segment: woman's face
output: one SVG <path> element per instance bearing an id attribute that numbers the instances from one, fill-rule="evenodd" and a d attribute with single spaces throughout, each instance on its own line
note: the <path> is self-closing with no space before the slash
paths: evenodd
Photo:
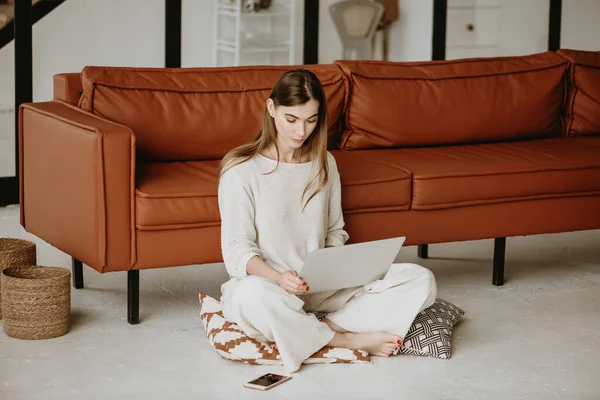
<path id="1" fill-rule="evenodd" d="M 269 112 L 274 119 L 276 128 L 278 135 L 278 145 L 293 149 L 299 149 L 314 130 L 318 122 L 318 116 L 319 102 L 313 99 L 302 105 L 288 107 L 284 106 L 275 107 L 271 99 L 269 99 L 267 104 Z"/>

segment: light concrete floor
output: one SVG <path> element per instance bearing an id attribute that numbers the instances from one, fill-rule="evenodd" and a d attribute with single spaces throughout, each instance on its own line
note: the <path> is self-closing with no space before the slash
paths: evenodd
<path id="1" fill-rule="evenodd" d="M 399 355 L 388 359 L 375 358 L 373 365 L 305 365 L 288 383 L 265 393 L 242 388 L 243 383 L 266 372 L 282 372 L 280 367 L 251 366 L 221 359 L 208 344 L 198 314 L 198 291 L 219 297 L 219 286 L 228 278 L 222 264 L 141 271 L 141 325 L 132 326 L 126 323 L 126 273 L 100 274 L 85 266 L 85 289 L 72 290 L 72 329 L 66 336 L 50 340 L 27 341 L 10 338 L 0 331 L 0 399 L 14 400 L 27 399 L 169 399 L 232 399 L 236 398 L 289 399 L 600 399 L 600 230 L 507 239 L 506 284 L 500 288 L 490 284 L 493 240 L 430 245 L 430 260 L 416 258 L 416 247 L 403 248 L 402 261 L 420 263 L 431 269 L 437 278 L 440 296 L 462 307 L 467 313 L 454 331 L 453 357 L 448 360 Z M 24 232 L 18 222 L 18 207 L 0 208 L 0 236 L 34 239 L 38 246 L 38 264 L 70 267 L 70 257 Z"/>

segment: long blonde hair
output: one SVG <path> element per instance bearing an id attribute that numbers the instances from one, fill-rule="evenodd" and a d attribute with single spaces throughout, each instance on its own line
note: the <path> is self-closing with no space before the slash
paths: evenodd
<path id="1" fill-rule="evenodd" d="M 319 103 L 318 112 L 318 119 L 316 127 L 300 148 L 301 156 L 308 154 L 310 160 L 318 162 L 318 174 L 309 182 L 302 195 L 302 200 L 315 180 L 318 180 L 317 189 L 313 192 L 304 205 L 303 210 L 308 203 L 328 183 L 327 143 L 328 135 L 327 112 L 326 100 L 321 83 L 314 73 L 304 69 L 286 71 L 276 82 L 269 97 L 276 107 L 281 106 L 291 107 L 305 104 L 312 99 Z M 217 174 L 217 187 L 222 175 L 229 169 L 239 164 L 246 162 L 259 153 L 273 145 L 275 146 L 277 157 L 277 163 L 274 169 L 269 174 L 275 171 L 279 164 L 279 149 L 277 145 L 277 132 L 274 119 L 269 113 L 265 103 L 262 128 L 259 133 L 253 140 L 234 149 L 227 153 L 220 163 Z"/>

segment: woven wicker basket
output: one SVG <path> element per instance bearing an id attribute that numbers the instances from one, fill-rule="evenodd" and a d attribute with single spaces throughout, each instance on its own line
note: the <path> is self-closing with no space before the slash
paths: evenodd
<path id="1" fill-rule="evenodd" d="M 36 265 L 36 247 L 35 243 L 22 239 L 4 238 L 0 238 L 0 283 L 1 281 L 1 272 L 4 268 L 24 266 L 32 266 Z M 1 293 L 0 289 L 0 319 L 2 318 Z"/>
<path id="2" fill-rule="evenodd" d="M 29 267 L 15 267 L 7 268 L 2 271 L 2 288 L 4 295 L 2 300 L 4 309 L 4 331 L 9 336 L 22 339 L 47 339 L 65 335 L 70 329 L 70 271 L 64 268 L 40 266 L 31 266 Z"/>

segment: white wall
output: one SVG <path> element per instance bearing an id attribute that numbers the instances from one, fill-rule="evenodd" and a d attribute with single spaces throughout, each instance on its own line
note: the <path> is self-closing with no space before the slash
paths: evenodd
<path id="1" fill-rule="evenodd" d="M 33 26 L 33 101 L 47 101 L 53 98 L 52 76 L 57 73 L 66 72 L 79 72 L 85 65 L 132 66 L 164 67 L 164 41 L 165 11 L 164 0 L 70 0 L 65 2 Z M 11 43 L 0 50 L 0 141 L 0 176 L 14 176 L 14 111 L 3 112 L 14 107 L 14 47 Z"/>
<path id="2" fill-rule="evenodd" d="M 600 50 L 600 0 L 565 0 L 562 4 L 563 10 L 561 24 L 561 48 L 596 51 Z"/>
<path id="3" fill-rule="evenodd" d="M 432 48 L 433 18 L 433 1 L 413 0 L 400 0 L 400 19 L 392 26 L 390 36 L 390 61 L 418 61 L 431 60 Z"/>
<path id="4" fill-rule="evenodd" d="M 446 55 L 447 59 L 479 57 L 513 56 L 537 53 L 547 50 L 548 38 L 549 0 L 481 0 L 477 1 L 449 0 L 448 5 Z"/>
<path id="5" fill-rule="evenodd" d="M 52 98 L 52 76 L 57 73 L 79 71 L 86 65 L 164 67 L 164 41 L 165 11 L 164 0 L 68 0 L 53 12 L 33 26 L 33 79 L 34 101 L 44 101 Z"/>
<path id="6" fill-rule="evenodd" d="M 15 160 L 14 155 L 15 143 L 14 138 L 15 126 L 14 122 L 15 118 L 14 107 L 15 98 L 14 81 L 15 74 L 14 65 L 14 44 L 12 42 L 0 50 L 0 147 L 0 177 L 9 176 L 15 176 Z"/>
<path id="7" fill-rule="evenodd" d="M 499 22 L 499 28 L 500 38 L 499 42 L 500 50 L 499 56 L 512 56 L 532 54 L 547 51 L 548 45 L 549 0 L 502 0 Z"/>
<path id="8" fill-rule="evenodd" d="M 212 45 L 213 27 L 213 0 L 182 0 L 182 28 L 181 63 L 182 67 L 203 66 L 213 66 L 213 49 Z"/>

